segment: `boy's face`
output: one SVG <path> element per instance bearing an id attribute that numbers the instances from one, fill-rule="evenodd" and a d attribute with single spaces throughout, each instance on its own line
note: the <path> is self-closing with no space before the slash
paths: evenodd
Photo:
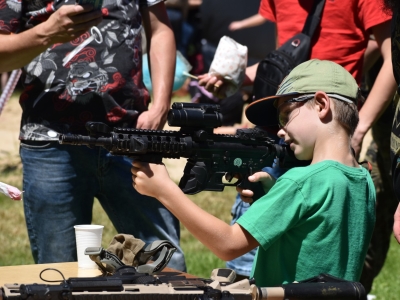
<path id="1" fill-rule="evenodd" d="M 314 101 L 313 98 L 300 102 L 290 102 L 293 96 L 279 98 L 275 104 L 277 108 L 278 118 L 281 128 L 278 132 L 278 136 L 284 140 L 294 152 L 297 159 L 304 160 L 310 160 L 312 159 L 315 142 L 315 136 L 313 133 L 315 130 L 315 121 L 317 116 L 313 105 L 304 105 L 310 101 Z"/>

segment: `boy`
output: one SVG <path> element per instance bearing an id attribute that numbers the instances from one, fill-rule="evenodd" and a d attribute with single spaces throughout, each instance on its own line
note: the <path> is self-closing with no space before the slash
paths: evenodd
<path id="1" fill-rule="evenodd" d="M 230 260 L 260 245 L 252 272 L 258 286 L 275 286 L 285 283 L 307 279 L 321 273 L 326 273 L 348 280 L 358 281 L 375 221 L 374 209 L 375 201 L 375 192 L 372 180 L 367 170 L 359 165 L 353 156 L 350 144 L 351 137 L 358 123 L 357 102 L 359 95 L 359 88 L 353 77 L 342 67 L 330 61 L 311 60 L 296 67 L 282 82 L 276 95 L 252 103 L 247 109 L 247 116 L 255 125 L 259 121 L 257 111 L 276 107 L 281 128 L 277 134 L 284 139 L 299 160 L 312 160 L 308 167 L 293 168 L 279 178 L 265 196 L 254 202 L 247 212 L 232 227 L 195 206 L 169 178 L 165 167 L 161 165 L 151 165 L 135 162 L 132 169 L 134 186 L 139 192 L 156 198 L 168 208 L 196 238 L 222 259 Z"/>

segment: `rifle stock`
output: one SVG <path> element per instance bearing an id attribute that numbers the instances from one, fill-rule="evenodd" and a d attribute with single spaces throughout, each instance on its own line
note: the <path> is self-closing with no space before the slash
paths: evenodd
<path id="1" fill-rule="evenodd" d="M 173 300 L 288 300 L 303 299 L 324 300 L 328 299 L 365 300 L 367 295 L 361 283 L 341 280 L 324 273 L 305 282 L 285 284 L 277 287 L 258 287 L 253 279 L 246 279 L 233 283 L 222 276 L 215 276 L 210 279 L 192 278 L 187 278 L 183 276 L 151 275 L 136 273 L 133 267 L 126 267 L 117 271 L 114 275 L 107 277 L 83 278 L 70 278 L 57 285 L 37 284 L 5 285 L 0 291 L 0 300 L 154 300 L 158 299 Z M 215 269 L 214 274 L 234 272 L 228 269 Z"/>
<path id="2" fill-rule="evenodd" d="M 180 131 L 154 130 L 146 130 L 130 128 L 111 128 L 102 123 L 88 122 L 86 126 L 90 136 L 74 135 L 60 135 L 59 140 L 60 144 L 83 145 L 91 147 L 100 146 L 108 150 L 112 155 L 124 155 L 146 162 L 161 163 L 163 158 L 177 159 L 182 157 L 188 159 L 179 186 L 185 194 L 195 194 L 204 190 L 211 191 L 223 191 L 225 186 L 237 186 L 252 190 L 257 193 L 255 200 L 262 196 L 264 192 L 260 183 L 255 184 L 248 181 L 249 176 L 267 166 L 272 166 L 276 157 L 283 161 L 291 161 L 295 160 L 293 153 L 287 146 L 275 144 L 265 131 L 257 128 L 253 129 L 238 129 L 235 135 L 214 134 L 213 129 L 222 125 L 222 116 L 219 112 L 219 106 L 206 104 L 174 103 L 168 115 L 168 125 L 173 126 L 180 126 Z M 234 178 L 238 178 L 236 182 L 230 182 Z M 224 177 L 229 179 L 224 183 Z"/>

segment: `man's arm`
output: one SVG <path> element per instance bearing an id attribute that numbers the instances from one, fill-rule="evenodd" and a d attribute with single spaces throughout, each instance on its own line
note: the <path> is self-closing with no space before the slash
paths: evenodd
<path id="1" fill-rule="evenodd" d="M 392 68 L 391 55 L 390 23 L 390 22 L 391 21 L 386 22 L 371 28 L 380 49 L 383 60 L 383 64 L 367 99 L 359 113 L 360 120 L 352 139 L 352 145 L 358 157 L 360 152 L 363 139 L 367 132 L 390 104 L 396 89 L 396 83 L 394 77 Z"/>
<path id="2" fill-rule="evenodd" d="M 370 70 L 373 65 L 377 62 L 381 55 L 380 49 L 375 39 L 376 38 L 370 38 L 368 42 L 368 45 L 365 51 L 364 56 L 363 72 L 364 74 Z"/>
<path id="3" fill-rule="evenodd" d="M 34 58 L 44 51 L 50 46 L 57 43 L 63 43 L 68 42 L 78 37 L 85 32 L 91 27 L 102 21 L 102 14 L 100 10 L 95 10 L 90 6 L 83 7 L 78 5 L 64 5 L 51 15 L 48 20 L 26 31 L 16 34 L 6 34 L 0 30 L 0 72 L 5 72 L 20 68 L 29 63 Z"/>
<path id="4" fill-rule="evenodd" d="M 258 242 L 245 230 L 240 225 L 236 224 L 231 226 L 200 208 L 188 198 L 174 182 L 170 178 L 164 165 L 148 164 L 135 161 L 132 168 L 133 180 L 133 186 L 138 192 L 158 199 L 170 212 L 174 214 L 185 227 L 201 242 L 220 258 L 224 260 L 231 260 L 253 249 L 258 246 Z"/>
<path id="5" fill-rule="evenodd" d="M 228 28 L 232 31 L 239 30 L 247 28 L 254 27 L 264 24 L 267 20 L 262 16 L 258 13 L 256 14 L 244 19 L 232 22 L 230 24 Z"/>
<path id="6" fill-rule="evenodd" d="M 144 112 L 138 117 L 137 128 L 150 129 L 162 129 L 165 124 L 170 106 L 176 59 L 176 49 L 174 35 L 170 25 L 164 2 L 161 2 L 150 7 L 141 9 L 143 20 L 143 24 L 146 33 L 149 62 L 149 67 L 151 76 L 153 91 L 153 102 L 149 111 Z"/>

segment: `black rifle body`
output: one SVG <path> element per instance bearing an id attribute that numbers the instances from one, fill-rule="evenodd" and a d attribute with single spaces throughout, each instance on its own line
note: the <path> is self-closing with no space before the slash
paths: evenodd
<path id="1" fill-rule="evenodd" d="M 282 146 L 273 144 L 269 139 L 258 139 L 246 138 L 254 133 L 252 128 L 238 135 L 228 135 L 208 134 L 204 132 L 197 132 L 187 134 L 180 131 L 166 131 L 144 130 L 125 128 L 114 128 L 109 137 L 96 137 L 73 135 L 63 136 L 62 144 L 69 144 L 105 147 L 112 155 L 123 155 L 135 158 L 145 162 L 156 163 L 161 163 L 163 158 L 177 159 L 182 157 L 188 159 L 183 176 L 179 184 L 180 188 L 187 194 L 194 194 L 204 190 L 211 191 L 222 191 L 225 186 L 236 184 L 223 182 L 223 177 L 228 173 L 231 177 L 238 176 L 238 185 L 244 188 L 250 188 L 247 177 L 267 166 L 272 166 L 274 160 L 277 155 L 285 151 Z"/>
<path id="2" fill-rule="evenodd" d="M 147 130 L 131 128 L 110 128 L 102 123 L 88 122 L 86 126 L 90 134 L 86 136 L 80 135 L 61 135 L 59 140 L 61 144 L 96 146 L 100 146 L 106 149 L 113 155 L 123 155 L 135 158 L 145 162 L 156 163 L 161 163 L 163 158 L 177 159 L 182 157 L 188 159 L 179 186 L 185 194 L 195 194 L 203 190 L 212 191 L 223 191 L 225 186 L 236 186 L 252 189 L 256 194 L 254 198 L 259 199 L 264 193 L 260 183 L 252 184 L 247 180 L 249 176 L 267 166 L 272 166 L 275 158 L 278 157 L 282 160 L 294 160 L 294 155 L 288 146 L 275 144 L 265 131 L 258 129 L 238 129 L 234 135 L 220 134 L 213 134 L 213 128 L 219 126 L 218 109 L 190 104 L 189 107 L 180 103 L 174 103 L 168 117 L 168 123 L 172 126 L 180 126 L 180 131 L 154 130 Z M 234 177 L 237 181 L 231 182 Z"/>

